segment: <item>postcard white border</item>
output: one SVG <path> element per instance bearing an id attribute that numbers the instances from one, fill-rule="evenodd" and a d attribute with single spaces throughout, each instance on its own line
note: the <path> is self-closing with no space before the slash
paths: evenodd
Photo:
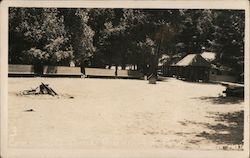
<path id="1" fill-rule="evenodd" d="M 0 38 L 1 45 L 0 46 L 1 50 L 0 59 L 0 79 L 1 95 L 0 93 L 1 105 L 1 155 L 3 158 L 8 157 L 57 157 L 128 157 L 189 157 L 195 158 L 206 157 L 249 157 L 249 69 L 249 3 L 247 0 L 237 1 L 228 0 L 214 1 L 158 1 L 149 0 L 145 1 L 118 1 L 113 0 L 107 1 L 50 1 L 46 0 L 42 1 L 17 1 L 2 1 L 0 13 L 1 17 Z M 8 61 L 8 7 L 50 7 L 73 8 L 151 8 L 174 9 L 238 9 L 245 10 L 245 51 L 245 115 L 244 122 L 244 151 L 219 151 L 211 150 L 213 151 L 191 150 L 174 150 L 170 149 L 166 150 L 147 150 L 147 151 L 136 149 L 138 150 L 98 150 L 100 149 L 92 150 L 83 150 L 73 149 L 75 150 L 65 149 L 61 150 L 57 149 L 34 149 L 30 150 L 24 149 L 10 149 L 6 146 L 7 142 L 7 138 L 8 98 L 8 77 L 7 73 Z"/>

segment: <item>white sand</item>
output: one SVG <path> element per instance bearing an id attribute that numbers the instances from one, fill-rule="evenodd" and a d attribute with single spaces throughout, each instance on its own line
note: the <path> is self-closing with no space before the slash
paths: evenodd
<path id="1" fill-rule="evenodd" d="M 159 82 L 155 85 L 148 84 L 148 81 L 136 80 L 108 79 L 52 78 L 9 78 L 9 123 L 9 147 L 36 148 L 74 148 L 89 149 L 93 148 L 114 149 L 119 149 L 140 148 L 147 149 L 151 148 L 198 149 L 223 149 L 238 148 L 237 144 L 241 144 L 242 130 L 242 124 L 235 124 L 241 121 L 237 116 L 233 121 L 226 120 L 230 115 L 219 121 L 218 114 L 226 115 L 229 111 L 230 113 L 242 111 L 244 107 L 243 102 L 233 103 L 231 101 L 218 99 L 219 94 L 226 88 L 220 85 L 196 83 L 190 83 L 170 78 L 164 82 Z M 17 92 L 37 87 L 41 82 L 48 83 L 56 92 L 60 93 L 61 97 L 41 96 L 18 96 Z M 23 112 L 29 109 L 34 109 L 34 112 Z M 73 99 L 69 99 L 68 96 L 73 96 Z"/>

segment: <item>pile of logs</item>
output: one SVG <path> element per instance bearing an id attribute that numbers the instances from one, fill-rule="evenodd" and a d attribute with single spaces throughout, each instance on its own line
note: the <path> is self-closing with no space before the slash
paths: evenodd
<path id="1" fill-rule="evenodd" d="M 40 83 L 42 84 L 37 87 L 37 88 L 29 90 L 26 90 L 21 93 L 24 95 L 34 95 L 45 94 L 54 96 L 59 95 L 51 88 L 50 88 L 48 84 Z"/>
<path id="2" fill-rule="evenodd" d="M 226 90 L 222 92 L 226 94 L 226 96 L 231 97 L 245 98 L 244 97 L 244 85 L 232 84 L 227 84 L 223 83 L 222 85 L 226 87 Z"/>

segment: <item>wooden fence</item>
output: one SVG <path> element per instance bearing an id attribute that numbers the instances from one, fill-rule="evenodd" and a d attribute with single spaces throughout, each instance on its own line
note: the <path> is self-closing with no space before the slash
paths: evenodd
<path id="1" fill-rule="evenodd" d="M 117 70 L 117 77 L 132 78 L 139 78 L 143 77 L 143 75 L 140 71 L 134 70 Z"/>
<path id="2" fill-rule="evenodd" d="M 46 76 L 82 76 L 81 69 L 80 67 L 74 67 L 58 66 L 44 66 L 43 69 L 43 75 Z"/>
<path id="3" fill-rule="evenodd" d="M 34 70 L 34 66 L 32 65 L 17 65 L 12 64 L 8 65 L 8 72 L 9 76 L 34 76 L 35 74 Z"/>
<path id="4" fill-rule="evenodd" d="M 41 76 L 50 77 L 69 76 L 82 76 L 83 74 L 87 77 L 110 77 L 129 78 L 142 78 L 143 74 L 139 71 L 135 70 L 117 70 L 117 71 L 113 69 L 95 68 L 84 68 L 84 73 L 81 72 L 81 68 L 79 67 L 56 66 L 44 66 L 40 68 L 42 68 L 42 72 L 40 73 L 36 72 L 36 70 L 33 65 L 14 65 L 10 64 L 9 67 L 9 76 L 14 75 L 22 76 L 29 75 L 36 76 L 34 75 Z"/>
<path id="5" fill-rule="evenodd" d="M 85 76 L 88 77 L 111 77 L 128 78 L 139 78 L 143 77 L 143 75 L 140 71 L 134 70 L 117 70 L 117 73 L 115 69 L 111 69 L 97 68 L 85 68 Z"/>
<path id="6" fill-rule="evenodd" d="M 115 74 L 115 70 L 111 69 L 95 68 L 85 68 L 85 76 L 87 77 L 91 76 L 96 77 L 113 77 L 117 76 Z"/>

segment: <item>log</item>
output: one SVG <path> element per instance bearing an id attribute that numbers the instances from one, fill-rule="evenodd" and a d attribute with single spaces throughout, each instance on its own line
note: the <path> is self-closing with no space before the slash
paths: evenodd
<path id="1" fill-rule="evenodd" d="M 57 95 L 57 94 L 53 89 L 48 87 L 48 85 L 46 85 L 43 83 L 41 83 L 40 87 L 41 89 L 39 90 L 46 89 L 47 93 L 53 96 Z M 43 91 L 42 93 L 44 94 Z"/>

